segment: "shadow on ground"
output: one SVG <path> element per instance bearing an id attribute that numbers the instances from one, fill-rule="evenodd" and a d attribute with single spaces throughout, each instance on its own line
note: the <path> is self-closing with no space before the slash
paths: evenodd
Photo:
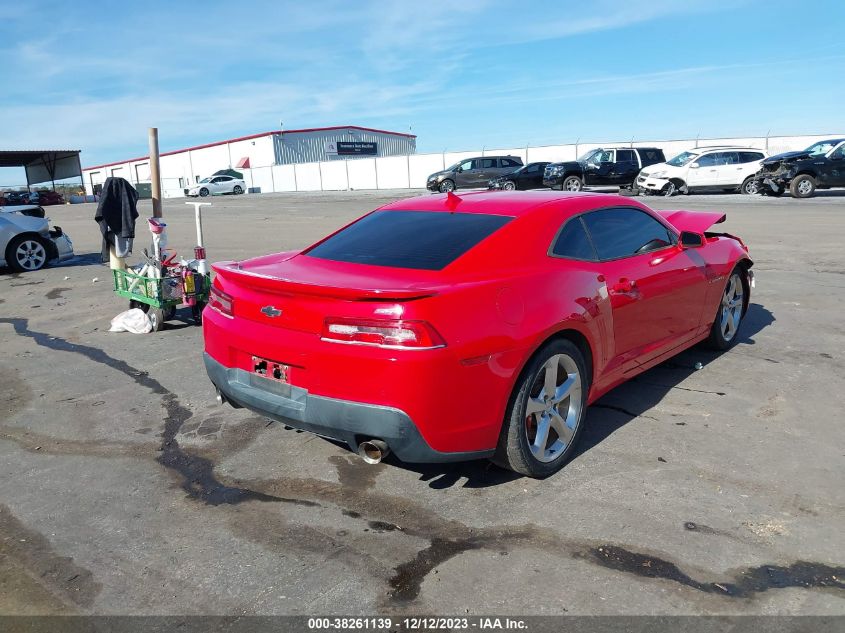
<path id="1" fill-rule="evenodd" d="M 102 264 L 101 252 L 92 253 L 76 254 L 70 259 L 59 264 L 46 266 L 45 268 L 71 268 L 79 266 L 85 266 L 98 264 Z M 8 276 L 12 278 L 28 274 L 24 272 L 19 273 L 13 270 L 9 267 L 0 267 L 0 276 Z"/>
<path id="2" fill-rule="evenodd" d="M 696 364 L 701 363 L 702 369 L 725 353 L 713 351 L 700 346 L 696 346 L 683 352 L 621 385 L 602 397 L 588 409 L 586 424 L 572 460 L 589 451 L 632 420 L 645 415 L 647 411 L 658 405 L 671 389 L 676 388 L 692 374 L 698 371 Z M 445 489 L 459 485 L 465 488 L 483 488 L 495 486 L 518 479 L 521 475 L 499 467 L 485 459 L 468 462 L 440 464 L 404 464 L 390 454 L 385 462 L 399 468 L 418 473 L 421 481 L 426 482 L 432 489 Z M 741 326 L 737 347 L 755 344 L 754 337 L 762 330 L 774 323 L 775 318 L 771 311 L 758 304 L 751 303 Z M 724 396 L 724 391 L 707 392 L 714 397 Z"/>

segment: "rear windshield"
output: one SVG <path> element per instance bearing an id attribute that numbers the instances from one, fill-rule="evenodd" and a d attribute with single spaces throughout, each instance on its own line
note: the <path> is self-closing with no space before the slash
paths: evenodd
<path id="1" fill-rule="evenodd" d="M 440 270 L 510 221 L 511 217 L 495 215 L 420 211 L 377 211 L 349 226 L 306 252 L 309 256 L 335 261 L 401 268 L 429 270 Z"/>

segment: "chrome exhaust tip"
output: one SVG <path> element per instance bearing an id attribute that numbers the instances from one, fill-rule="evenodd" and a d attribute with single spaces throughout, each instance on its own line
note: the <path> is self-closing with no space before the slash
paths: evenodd
<path id="1" fill-rule="evenodd" d="M 367 464 L 378 464 L 389 454 L 390 450 L 386 442 L 378 439 L 372 439 L 360 443 L 358 447 L 358 454 Z"/>

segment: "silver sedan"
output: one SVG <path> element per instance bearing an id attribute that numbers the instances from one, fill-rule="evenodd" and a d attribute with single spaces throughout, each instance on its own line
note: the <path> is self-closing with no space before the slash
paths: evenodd
<path id="1" fill-rule="evenodd" d="M 25 214 L 39 208 L 36 205 L 20 207 L 0 207 L 0 267 L 8 266 L 17 272 L 22 272 L 39 270 L 48 264 L 65 261 L 73 257 L 73 248 L 70 240 L 59 227 L 50 228 L 48 219 Z"/>

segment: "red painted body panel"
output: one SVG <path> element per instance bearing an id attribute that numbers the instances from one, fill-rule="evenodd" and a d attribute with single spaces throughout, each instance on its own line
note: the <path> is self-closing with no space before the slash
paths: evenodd
<path id="1" fill-rule="evenodd" d="M 546 340 L 566 330 L 577 332 L 588 344 L 592 370 L 590 403 L 614 386 L 708 335 L 729 271 L 748 254 L 732 237 L 709 237 L 701 248 L 683 249 L 677 246 L 609 262 L 578 261 L 549 256 L 549 248 L 562 224 L 573 215 L 604 207 L 633 207 L 651 214 L 677 234 L 680 229 L 702 231 L 718 220 L 714 214 L 658 214 L 636 200 L 613 195 L 548 192 L 487 192 L 453 196 L 428 196 L 398 201 L 381 209 L 398 212 L 407 210 L 511 215 L 514 219 L 443 269 L 424 271 L 328 261 L 306 255 L 308 250 L 215 265 L 215 286 L 233 298 L 233 317 L 208 308 L 203 318 L 207 354 L 227 367 L 251 371 L 253 355 L 290 365 L 290 383 L 313 394 L 348 401 L 393 407 L 407 413 L 431 448 L 444 452 L 480 451 L 495 448 L 510 396 L 525 363 Z M 398 318 L 430 323 L 447 344 L 436 349 L 396 349 L 321 340 L 325 317 Z M 270 304 L 283 313 L 272 319 L 260 311 Z M 633 288 L 625 288 L 625 280 L 637 280 Z"/>

